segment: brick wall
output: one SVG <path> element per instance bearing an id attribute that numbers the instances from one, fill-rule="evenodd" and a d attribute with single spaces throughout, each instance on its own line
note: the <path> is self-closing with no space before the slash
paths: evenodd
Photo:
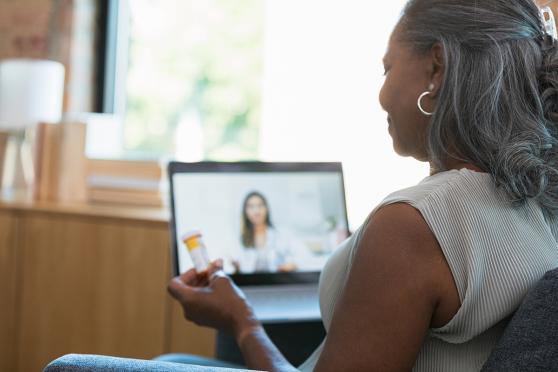
<path id="1" fill-rule="evenodd" d="M 558 22 L 558 1 L 556 0 L 537 0 L 535 1 L 540 7 L 545 6 L 550 6 L 554 14 L 554 16 L 557 22 Z"/>
<path id="2" fill-rule="evenodd" d="M 46 58 L 48 55 L 48 41 L 50 17 L 53 7 L 53 1 L 49 0 L 0 0 L 0 58 L 22 57 L 41 58 Z"/>
<path id="3" fill-rule="evenodd" d="M 95 107 L 96 85 L 96 72 L 95 59 L 98 47 L 98 5 L 96 0 L 0 0 L 0 59 L 13 58 L 43 58 L 58 61 L 64 64 L 66 68 L 66 89 L 64 101 L 64 111 L 92 111 Z"/>

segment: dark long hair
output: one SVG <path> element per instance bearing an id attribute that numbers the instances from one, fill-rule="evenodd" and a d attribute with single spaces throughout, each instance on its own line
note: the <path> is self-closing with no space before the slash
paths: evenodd
<path id="1" fill-rule="evenodd" d="M 552 215 L 558 214 L 558 42 L 546 34 L 537 5 L 531 0 L 409 0 L 405 8 L 399 26 L 402 32 L 402 41 L 407 42 L 419 53 L 428 53 L 434 44 L 439 43 L 444 49 L 445 75 L 434 113 L 428 129 L 428 145 L 429 159 L 435 171 L 447 170 L 443 160 L 449 158 L 475 164 L 491 174 L 496 184 L 504 190 L 512 203 L 521 204 L 531 198 L 537 201 L 544 211 Z"/>
<path id="2" fill-rule="evenodd" d="M 246 212 L 248 201 L 253 197 L 259 197 L 262 201 L 267 211 L 266 216 L 266 220 L 265 222 L 268 227 L 273 227 L 271 220 L 269 206 L 266 198 L 261 193 L 256 191 L 253 191 L 247 194 L 243 202 L 242 213 L 242 232 L 241 239 L 243 246 L 247 248 L 256 246 L 255 245 L 254 226 L 248 217 Z"/>

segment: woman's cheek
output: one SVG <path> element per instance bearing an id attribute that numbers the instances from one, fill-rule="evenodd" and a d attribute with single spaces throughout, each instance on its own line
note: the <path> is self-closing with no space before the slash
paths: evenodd
<path id="1" fill-rule="evenodd" d="M 385 90 L 386 84 L 385 81 L 380 90 L 378 98 L 380 106 L 381 106 L 384 111 L 387 111 L 385 104 Z"/>
<path id="2" fill-rule="evenodd" d="M 390 77 L 389 73 L 385 78 L 385 79 L 379 94 L 379 102 L 384 111 L 391 115 L 393 110 L 392 109 L 393 105 L 398 103 L 394 101 L 394 92 L 395 88 L 394 83 Z"/>

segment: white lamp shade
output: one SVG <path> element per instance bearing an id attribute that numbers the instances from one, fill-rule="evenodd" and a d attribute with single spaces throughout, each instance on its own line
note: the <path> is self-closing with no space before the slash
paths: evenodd
<path id="1" fill-rule="evenodd" d="M 46 122 L 55 123 L 61 121 L 64 86 L 64 67 L 61 63 L 45 60 L 19 59 L 0 60 L 0 129 L 11 130 L 31 127 L 40 122 Z"/>

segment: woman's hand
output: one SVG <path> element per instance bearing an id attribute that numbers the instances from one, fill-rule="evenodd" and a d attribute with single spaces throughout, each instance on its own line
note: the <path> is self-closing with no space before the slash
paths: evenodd
<path id="1" fill-rule="evenodd" d="M 168 286 L 169 293 L 180 302 L 183 308 L 185 318 L 199 325 L 215 328 L 229 333 L 236 337 L 251 329 L 261 327 L 255 316 L 243 293 L 222 270 L 222 260 L 213 261 L 208 270 L 208 275 L 198 275 L 194 268 L 172 279 Z"/>
<path id="2" fill-rule="evenodd" d="M 251 308 L 240 290 L 222 270 L 222 261 L 214 261 L 205 275 L 199 275 L 193 269 L 171 280 L 168 286 L 169 293 L 182 304 L 185 318 L 199 325 L 211 327 L 228 332 L 234 336 L 248 366 L 253 369 L 275 371 L 296 371 L 273 344 L 266 334 L 261 324 L 257 321 Z"/>

